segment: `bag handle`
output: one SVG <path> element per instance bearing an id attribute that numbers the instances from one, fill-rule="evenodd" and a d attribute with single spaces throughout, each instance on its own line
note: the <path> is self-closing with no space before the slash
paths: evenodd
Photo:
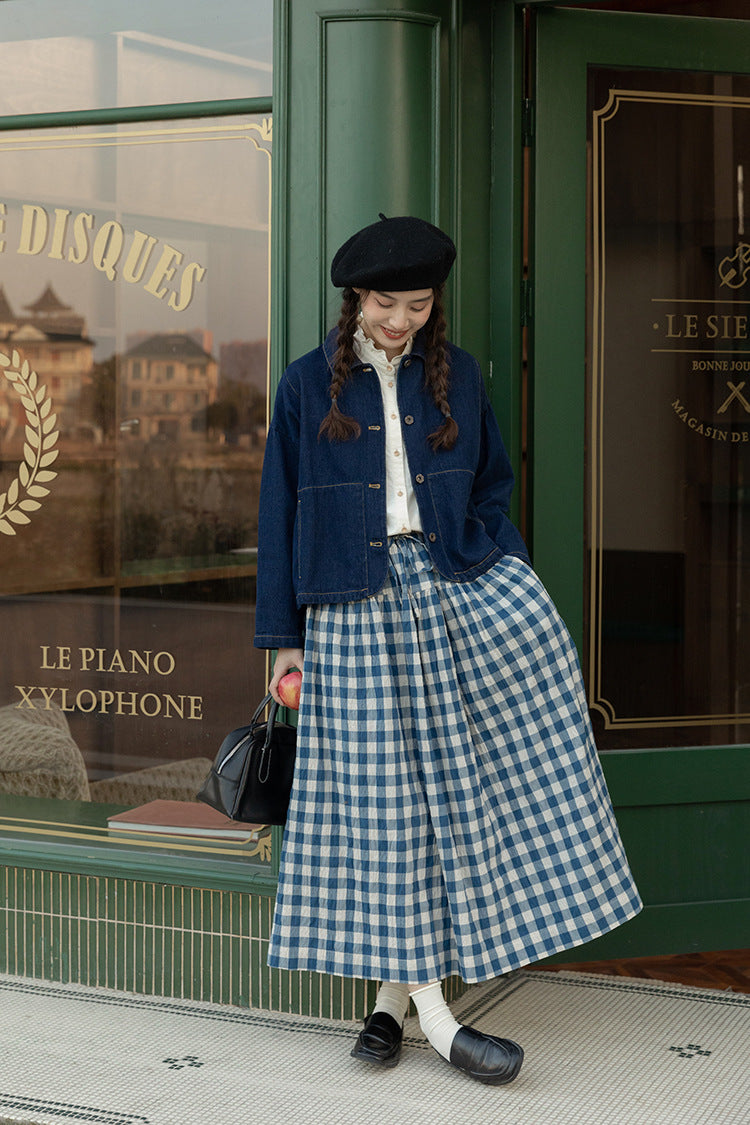
<path id="1" fill-rule="evenodd" d="M 279 705 L 274 699 L 270 692 L 262 699 L 257 707 L 251 719 L 251 725 L 255 725 L 258 721 L 262 712 L 263 712 L 270 702 L 273 704 L 269 713 L 269 723 L 273 724 Z"/>
<path id="2" fill-rule="evenodd" d="M 265 737 L 258 765 L 258 778 L 261 783 L 265 783 L 268 779 L 271 761 L 271 745 L 274 727 L 279 707 L 278 703 L 269 692 L 258 706 L 252 718 L 251 723 L 254 728 L 263 711 L 269 703 L 271 704 L 268 717 Z"/>
<path id="3" fill-rule="evenodd" d="M 274 727 L 279 709 L 278 703 L 269 692 L 257 707 L 251 721 L 251 726 L 255 726 L 265 708 L 271 704 L 268 716 L 266 734 L 263 747 L 263 754 L 261 760 L 263 760 L 272 740 Z"/>

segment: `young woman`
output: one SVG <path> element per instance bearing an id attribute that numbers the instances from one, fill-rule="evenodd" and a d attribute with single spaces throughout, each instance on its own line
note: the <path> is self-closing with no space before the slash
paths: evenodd
<path id="1" fill-rule="evenodd" d="M 424 1033 L 442 1059 L 480 1081 L 499 1085 L 515 1078 L 524 1056 L 519 1045 L 458 1024 L 443 999 L 441 981 L 456 973 L 469 983 L 486 980 L 591 939 L 626 921 L 640 909 L 596 754 L 575 650 L 507 515 L 514 477 L 474 358 L 446 341 L 442 293 L 456 250 L 445 233 L 416 217 L 382 218 L 349 238 L 332 260 L 332 282 L 343 289 L 342 317 L 323 345 L 288 367 L 279 386 L 264 464 L 260 517 L 256 646 L 278 649 L 270 691 L 293 666 L 303 671 L 296 772 L 284 839 L 269 965 L 381 980 L 377 1001 L 351 1053 L 359 1059 L 389 1068 L 399 1061 L 403 1021 L 411 996 Z"/>

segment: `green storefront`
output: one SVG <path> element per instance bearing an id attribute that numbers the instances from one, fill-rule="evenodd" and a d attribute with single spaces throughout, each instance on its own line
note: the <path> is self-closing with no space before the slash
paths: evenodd
<path id="1" fill-rule="evenodd" d="M 478 356 L 518 474 L 515 517 L 580 649 L 598 746 L 646 910 L 620 930 L 576 952 L 582 959 L 741 947 L 747 944 L 750 662 L 745 595 L 750 599 L 750 565 L 743 556 L 750 469 L 750 239 L 746 235 L 744 178 L 750 162 L 750 28 L 736 3 L 566 5 L 448 0 L 314 4 L 312 0 L 220 0 L 216 4 L 139 2 L 55 5 L 49 0 L 0 1 L 2 199 L 0 203 L 0 864 L 0 972 L 334 1016 L 361 1014 L 367 989 L 361 983 L 269 971 L 264 963 L 282 831 L 266 829 L 240 840 L 115 831 L 107 817 L 154 800 L 190 800 L 224 732 L 245 722 L 267 679 L 264 655 L 252 648 L 258 488 L 267 412 L 284 363 L 317 343 L 337 310 L 326 266 L 343 237 L 381 212 L 422 214 L 451 232 L 460 249 L 449 301 L 451 336 Z"/>

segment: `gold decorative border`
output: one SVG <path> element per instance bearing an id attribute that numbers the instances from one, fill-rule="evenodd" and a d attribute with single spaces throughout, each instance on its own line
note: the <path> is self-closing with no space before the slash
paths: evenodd
<path id="1" fill-rule="evenodd" d="M 591 358 L 592 376 L 590 442 L 591 503 L 590 512 L 590 539 L 591 547 L 589 623 L 589 706 L 603 717 L 606 729 L 637 729 L 721 725 L 750 722 L 750 713 L 710 715 L 648 716 L 617 717 L 614 705 L 602 696 L 602 600 L 604 480 L 603 466 L 604 362 L 606 270 L 605 249 L 605 127 L 627 102 L 750 109 L 750 98 L 725 95 L 679 93 L 611 88 L 606 105 L 592 112 L 593 125 L 592 148 L 592 335 Z"/>

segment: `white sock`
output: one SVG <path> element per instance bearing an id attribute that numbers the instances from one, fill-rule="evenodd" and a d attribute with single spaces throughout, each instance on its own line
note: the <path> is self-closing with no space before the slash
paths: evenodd
<path id="1" fill-rule="evenodd" d="M 383 982 L 378 992 L 373 1012 L 384 1012 L 390 1015 L 399 1025 L 403 1024 L 405 1016 L 409 1003 L 409 992 L 407 983 L 401 983 Z"/>
<path id="2" fill-rule="evenodd" d="M 444 999 L 440 982 L 435 982 L 412 991 L 411 997 L 417 1009 L 420 1026 L 430 1043 L 443 1058 L 449 1059 L 452 1042 L 461 1025 L 454 1018 Z"/>

